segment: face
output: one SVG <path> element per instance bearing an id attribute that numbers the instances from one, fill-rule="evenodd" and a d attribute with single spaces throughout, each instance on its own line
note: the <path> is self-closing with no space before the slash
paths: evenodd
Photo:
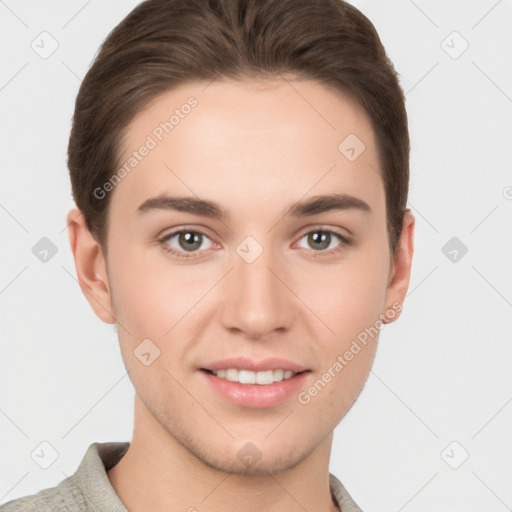
<path id="1" fill-rule="evenodd" d="M 245 82 L 218 80 L 211 83 L 190 83 L 158 97 L 133 120 L 123 143 L 123 163 L 131 161 L 111 192 L 107 269 L 108 283 L 103 310 L 112 309 L 117 325 L 122 355 L 140 402 L 161 429 L 207 465 L 231 472 L 273 472 L 292 467 L 319 448 L 354 403 L 368 376 L 377 346 L 376 327 L 397 318 L 408 283 L 408 267 L 398 275 L 389 254 L 384 190 L 372 127 L 363 110 L 354 102 L 314 81 L 288 78 L 288 82 L 281 79 Z M 259 460 L 249 469 L 245 452 Z M 235 382 L 231 380 L 258 379 L 259 385 Z M 293 376 L 267 385 L 268 379 L 288 377 Z"/>

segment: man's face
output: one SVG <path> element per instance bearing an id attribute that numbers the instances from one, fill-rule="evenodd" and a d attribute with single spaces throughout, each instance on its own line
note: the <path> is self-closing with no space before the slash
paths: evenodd
<path id="1" fill-rule="evenodd" d="M 169 435 L 206 464 L 227 471 L 277 471 L 294 466 L 322 444 L 354 403 L 368 376 L 377 346 L 377 334 L 353 345 L 364 330 L 376 325 L 397 298 L 387 287 L 392 271 L 386 227 L 385 193 L 379 167 L 374 134 L 366 115 L 357 105 L 312 80 L 276 81 L 242 83 L 231 81 L 187 84 L 158 97 L 134 119 L 124 140 L 123 164 L 138 150 L 140 159 L 111 192 L 107 271 L 110 291 L 125 366 L 155 431 Z M 271 385 L 234 383 L 208 372 L 221 360 L 240 357 L 256 363 L 272 358 L 285 359 L 272 370 L 294 365 L 308 371 Z M 163 196 L 184 197 L 215 202 L 226 214 L 225 218 L 161 207 L 137 209 L 149 199 Z M 319 209 L 311 215 L 286 214 L 293 204 L 332 194 L 345 194 L 366 202 L 369 208 Z M 178 108 L 172 129 L 161 127 Z M 259 460 L 249 468 L 245 452 Z M 191 108 L 183 107 L 191 96 L 198 102 Z M 243 367 L 243 363 L 231 362 L 224 369 Z"/>

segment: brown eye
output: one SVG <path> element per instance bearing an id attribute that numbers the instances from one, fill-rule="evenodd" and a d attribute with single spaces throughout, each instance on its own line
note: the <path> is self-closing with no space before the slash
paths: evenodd
<path id="1" fill-rule="evenodd" d="M 307 249 L 311 249 L 315 252 L 323 254 L 329 254 L 334 253 L 340 250 L 345 246 L 350 244 L 349 240 L 335 231 L 322 229 L 317 229 L 304 234 L 301 238 L 301 241 L 306 240 L 306 246 L 299 244 L 299 246 Z"/>
<path id="2" fill-rule="evenodd" d="M 179 232 L 177 241 L 180 247 L 187 251 L 191 251 L 199 249 L 201 245 L 202 241 L 202 234 L 195 232 Z"/>
<path id="3" fill-rule="evenodd" d="M 316 249 L 323 250 L 327 249 L 329 247 L 331 240 L 331 233 L 323 231 L 317 231 L 307 234 L 307 240 L 310 245 L 311 246 Z"/>
<path id="4" fill-rule="evenodd" d="M 186 257 L 194 256 L 196 253 L 201 252 L 199 249 L 204 250 L 212 247 L 212 243 L 208 236 L 201 232 L 190 230 L 179 230 L 181 231 L 176 231 L 166 236 L 159 241 L 165 250 L 179 256 Z M 210 243 L 205 245 L 204 247 L 206 239 Z M 189 255 L 183 255 L 183 253 L 192 253 Z"/>

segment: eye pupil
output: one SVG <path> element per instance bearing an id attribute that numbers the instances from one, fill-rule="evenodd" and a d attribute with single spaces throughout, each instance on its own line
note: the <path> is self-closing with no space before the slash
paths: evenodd
<path id="1" fill-rule="evenodd" d="M 331 234 L 327 232 L 321 231 L 315 231 L 317 232 L 310 233 L 308 237 L 308 241 L 313 243 L 312 244 L 312 245 L 316 244 L 320 244 L 320 245 L 319 249 L 323 249 L 327 248 L 330 244 L 330 240 Z"/>
<path id="2" fill-rule="evenodd" d="M 179 242 L 181 247 L 188 251 L 197 250 L 201 245 L 201 239 L 202 235 L 200 233 L 192 232 L 181 232 L 179 238 Z"/>

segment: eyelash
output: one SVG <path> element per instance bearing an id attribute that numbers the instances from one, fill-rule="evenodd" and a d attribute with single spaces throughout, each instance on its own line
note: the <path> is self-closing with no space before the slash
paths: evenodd
<path id="1" fill-rule="evenodd" d="M 208 235 L 200 230 L 194 229 L 181 229 L 170 233 L 158 240 L 159 243 L 166 252 L 174 255 L 180 258 L 186 259 L 193 258 L 198 258 L 197 254 L 203 251 L 198 251 L 187 253 L 184 251 L 178 251 L 175 249 L 168 246 L 165 242 L 177 235 L 184 233 L 190 233 L 199 234 L 207 238 L 211 238 Z M 320 251 L 311 250 L 315 256 L 312 257 L 325 257 L 340 252 L 345 247 L 351 245 L 351 240 L 334 230 L 321 228 L 316 228 L 302 234 L 299 238 L 299 240 L 310 234 L 319 232 L 334 235 L 340 239 L 341 243 L 336 248 L 327 250 L 318 250 Z"/>

